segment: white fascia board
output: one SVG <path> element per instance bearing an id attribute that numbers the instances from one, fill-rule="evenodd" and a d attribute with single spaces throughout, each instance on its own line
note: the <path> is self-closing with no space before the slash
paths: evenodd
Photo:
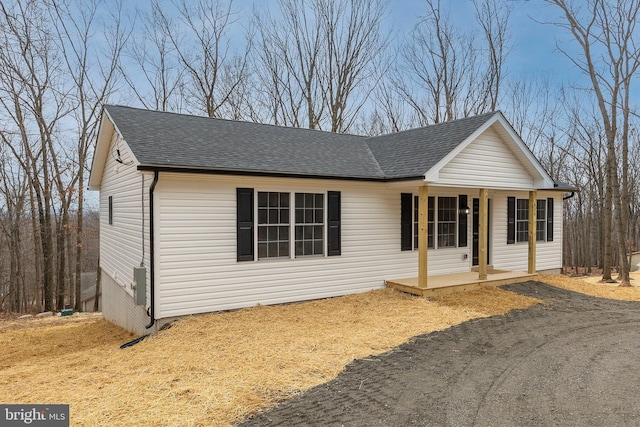
<path id="1" fill-rule="evenodd" d="M 88 188 L 95 191 L 100 190 L 102 178 L 111 142 L 115 128 L 112 121 L 108 115 L 105 108 L 103 111 L 96 144 L 93 155 L 88 184 Z"/>
<path id="2" fill-rule="evenodd" d="M 539 176 L 534 178 L 536 188 L 546 188 L 553 187 L 554 181 L 544 168 L 536 157 L 529 148 L 515 131 L 511 125 L 501 113 L 497 113 L 499 122 L 504 130 L 510 136 L 511 140 L 514 144 L 525 157 L 530 165 L 533 167 Z"/>
<path id="3" fill-rule="evenodd" d="M 102 178 L 111 146 L 114 132 L 122 139 L 120 141 L 126 144 L 137 167 L 140 163 L 133 152 L 128 146 L 122 134 L 106 109 L 104 109 L 98 134 L 97 142 L 93 157 L 89 180 L 89 190 L 100 191 Z"/>

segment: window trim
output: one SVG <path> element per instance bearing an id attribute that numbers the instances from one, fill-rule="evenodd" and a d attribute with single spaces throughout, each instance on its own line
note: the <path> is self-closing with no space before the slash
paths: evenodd
<path id="1" fill-rule="evenodd" d="M 528 242 L 529 206 L 529 200 L 517 198 L 516 200 L 515 217 L 515 237 L 516 243 Z M 518 212 L 524 212 L 524 219 L 519 219 Z M 519 230 L 519 226 L 521 223 L 523 226 L 523 230 Z M 520 206 L 523 204 L 524 208 Z"/>
<path id="2" fill-rule="evenodd" d="M 292 251 L 291 248 L 291 234 L 292 230 L 291 225 L 292 216 L 291 199 L 291 192 L 281 191 L 255 191 L 256 197 L 255 201 L 254 216 L 256 251 L 255 258 L 259 261 L 291 258 Z M 275 240 L 269 240 L 268 235 L 270 228 L 276 228 L 280 233 L 279 229 L 284 227 L 288 228 L 288 237 L 287 241 L 288 247 L 287 255 L 279 255 L 280 249 L 278 249 L 278 256 L 268 256 L 268 250 L 269 243 L 276 242 L 279 244 L 284 241 L 279 239 Z M 278 204 L 277 208 L 278 216 L 278 223 L 270 223 L 268 217 L 270 208 L 270 194 L 278 194 Z M 260 194 L 267 194 L 267 204 L 266 208 L 267 214 L 267 223 L 260 224 Z M 288 214 L 287 223 L 281 223 L 280 210 L 285 209 L 281 205 L 281 194 L 288 194 Z M 260 247 L 261 243 L 266 243 L 267 247 L 267 256 L 260 258 Z M 259 237 L 261 227 L 267 229 L 267 240 L 261 241 Z"/>
<path id="3" fill-rule="evenodd" d="M 326 195 L 325 191 L 320 193 L 316 192 L 311 193 L 307 192 L 294 192 L 293 205 L 294 214 L 293 231 L 293 258 L 314 257 L 319 257 L 324 256 L 327 251 L 327 222 Z M 298 227 L 302 227 L 303 231 L 305 227 L 312 227 L 312 233 L 314 234 L 311 239 L 312 247 L 312 252 L 315 252 L 315 244 L 316 240 L 315 235 L 315 228 L 319 226 L 322 227 L 322 238 L 321 236 L 322 248 L 321 253 L 303 254 L 297 255 L 297 244 L 300 240 L 303 245 L 303 253 L 304 251 L 304 242 L 309 240 L 307 239 L 298 239 L 296 234 Z M 298 209 L 297 201 L 298 195 L 303 195 L 303 205 L 302 210 L 304 215 L 307 209 L 312 209 L 314 222 L 308 223 L 303 217 L 303 222 L 298 222 L 295 214 L 299 208 Z M 319 209 L 322 210 L 322 222 L 320 223 L 315 222 L 316 218 L 314 212 Z M 313 195 L 313 207 L 309 208 L 306 205 L 306 195 Z M 316 196 L 321 196 L 322 206 L 320 209 L 316 207 Z"/>
<path id="4" fill-rule="evenodd" d="M 536 242 L 542 242 L 546 241 L 547 231 L 546 229 L 547 213 L 546 199 L 537 199 L 536 202 Z M 540 215 L 542 211 L 542 216 Z"/>
<path id="5" fill-rule="evenodd" d="M 513 243 L 528 243 L 529 206 L 529 198 L 512 198 L 515 200 L 514 221 L 514 226 L 515 238 Z M 553 223 L 553 217 L 549 218 L 548 214 L 549 200 L 554 200 L 551 198 L 547 199 L 536 199 L 536 242 L 550 242 L 554 240 L 549 238 L 548 225 Z M 518 219 L 518 211 L 526 211 L 526 219 Z M 527 231 L 518 230 L 518 224 L 524 224 L 523 228 Z M 540 212 L 541 208 L 543 211 L 543 218 L 541 218 Z M 519 206 L 524 204 L 524 210 Z M 539 227 L 541 222 L 543 223 L 543 227 Z M 507 243 L 509 244 L 509 239 Z"/>
<path id="6" fill-rule="evenodd" d="M 438 196 L 437 201 L 437 206 L 436 210 L 437 214 L 435 219 L 437 225 L 434 231 L 435 235 L 434 243 L 437 248 L 458 248 L 458 224 L 459 219 L 458 212 L 459 212 L 458 205 L 458 196 Z M 447 199 L 454 202 L 453 208 L 449 207 L 443 209 L 447 209 L 452 216 L 454 221 L 448 220 L 446 221 L 440 218 L 441 211 L 441 200 L 444 203 L 443 199 Z M 442 233 L 442 237 L 440 231 L 441 225 L 448 225 L 453 227 L 453 235 L 451 236 L 451 233 Z M 441 236 L 444 240 L 444 236 L 450 236 L 453 243 L 452 245 L 440 245 Z"/>
<path id="7" fill-rule="evenodd" d="M 282 261 L 287 259 L 320 258 L 331 256 L 341 255 L 341 192 L 328 190 L 312 191 L 305 189 L 280 190 L 277 185 L 275 188 L 264 187 L 262 188 L 252 188 L 253 192 L 253 206 L 252 210 L 253 220 L 253 224 L 252 241 L 255 248 L 251 261 L 269 262 Z M 259 193 L 285 193 L 289 195 L 289 249 L 288 256 L 270 257 L 258 258 L 258 209 L 258 198 Z M 296 224 L 295 219 L 295 200 L 296 194 L 322 194 L 323 211 L 322 214 L 323 221 L 322 225 L 323 229 L 322 234 L 322 254 L 306 255 L 296 255 L 295 246 L 295 233 L 296 225 L 305 225 L 304 223 Z M 330 217 L 330 209 L 335 210 L 333 217 Z M 238 261 L 247 261 L 248 259 L 238 259 Z M 236 206 L 238 201 L 236 198 Z M 261 224 L 264 226 L 269 224 Z"/>
<path id="8" fill-rule="evenodd" d="M 467 247 L 469 245 L 461 245 L 459 240 L 460 236 L 460 232 L 459 228 L 461 224 L 460 219 L 459 207 L 460 203 L 460 195 L 449 196 L 445 195 L 441 196 L 428 196 L 428 216 L 427 220 L 428 234 L 428 249 L 450 249 Z M 439 222 L 438 208 L 439 202 L 441 198 L 446 198 L 455 199 L 455 210 L 452 212 L 455 218 L 454 225 L 454 235 L 453 239 L 454 245 L 450 246 L 438 246 L 438 226 Z M 419 196 L 412 193 L 400 193 L 403 195 L 411 195 L 411 248 L 402 246 L 401 250 L 418 250 L 418 228 L 419 214 L 418 210 Z M 468 220 L 466 226 L 468 228 Z M 451 221 L 446 222 L 451 224 Z M 467 197 L 469 195 L 462 195 Z"/>

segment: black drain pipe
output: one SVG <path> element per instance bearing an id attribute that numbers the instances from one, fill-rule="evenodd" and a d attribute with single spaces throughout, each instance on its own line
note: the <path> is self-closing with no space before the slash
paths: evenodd
<path id="1" fill-rule="evenodd" d="M 150 323 L 144 327 L 148 329 L 154 325 L 155 321 L 154 305 L 155 289 L 155 262 L 154 239 L 154 191 L 159 178 L 159 171 L 155 170 L 154 173 L 154 178 L 149 190 L 149 216 L 150 238 L 150 305 L 146 315 L 150 316 Z"/>

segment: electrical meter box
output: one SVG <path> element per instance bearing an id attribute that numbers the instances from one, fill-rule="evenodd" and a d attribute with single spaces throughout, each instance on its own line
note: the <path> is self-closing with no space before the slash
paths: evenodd
<path id="1" fill-rule="evenodd" d="M 135 299 L 137 305 L 146 305 L 146 267 L 141 266 L 139 267 L 134 267 L 133 276 L 134 295 Z"/>

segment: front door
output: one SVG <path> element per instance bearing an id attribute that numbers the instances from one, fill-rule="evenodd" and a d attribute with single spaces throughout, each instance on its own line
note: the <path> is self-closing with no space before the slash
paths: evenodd
<path id="1" fill-rule="evenodd" d="M 472 262 L 473 266 L 478 266 L 479 262 L 479 199 L 474 197 L 473 202 L 472 218 L 473 224 L 472 251 Z M 491 222 L 490 218 L 491 206 L 491 202 L 492 201 L 488 200 L 488 217 L 487 240 L 487 265 L 491 265 L 490 250 L 490 226 Z"/>

